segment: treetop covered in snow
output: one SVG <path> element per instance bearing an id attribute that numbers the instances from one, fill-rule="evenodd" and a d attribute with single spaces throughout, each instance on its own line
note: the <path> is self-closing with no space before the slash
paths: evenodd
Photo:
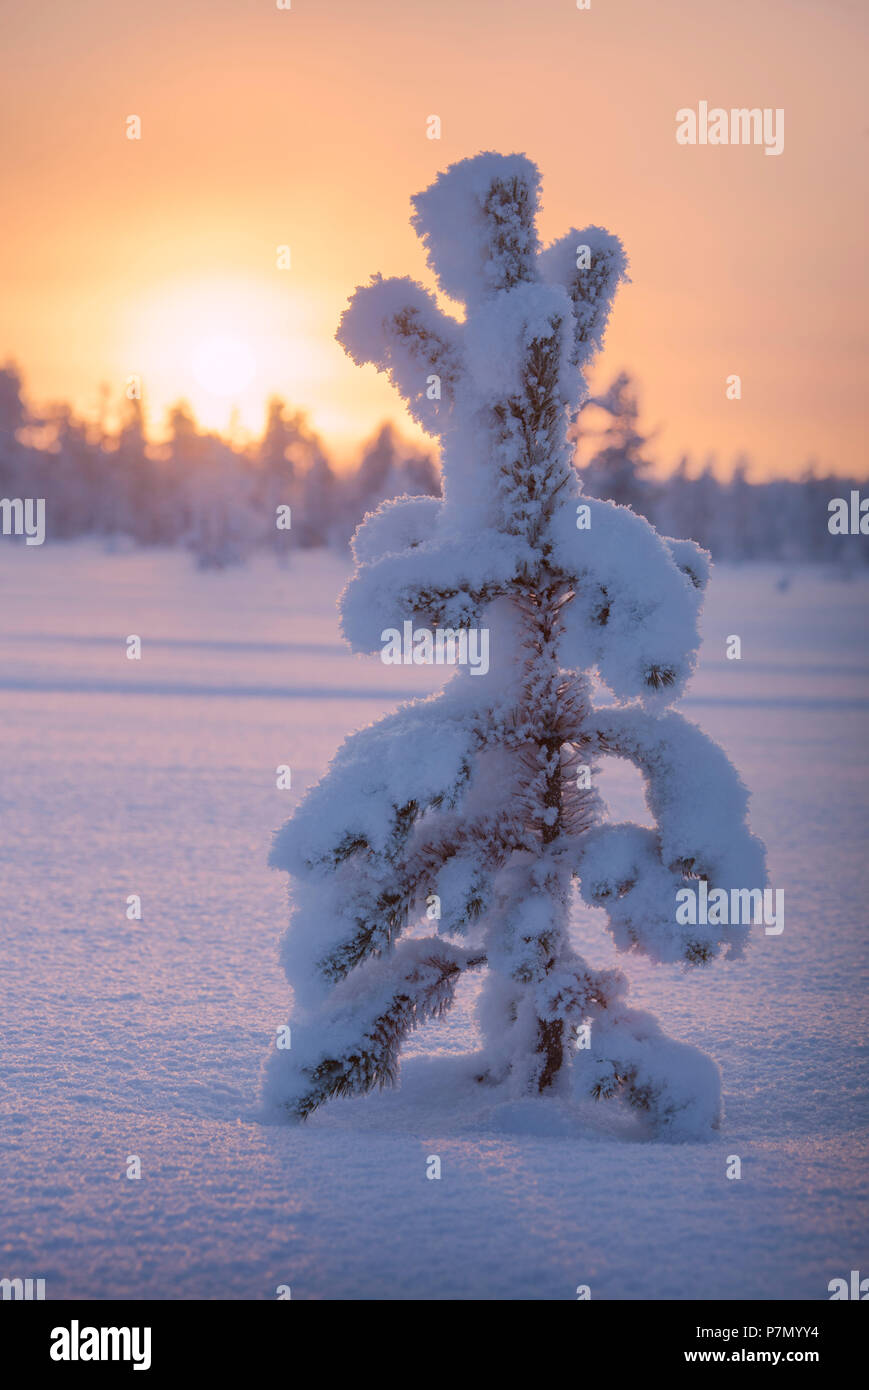
<path id="1" fill-rule="evenodd" d="M 429 262 L 444 293 L 464 300 L 469 314 L 463 324 L 441 311 L 433 295 L 409 279 L 375 279 L 353 296 L 337 335 L 355 362 L 372 362 L 388 374 L 421 426 L 441 439 L 444 500 L 400 498 L 379 508 L 357 531 L 353 550 L 362 567 L 342 600 L 344 631 L 355 650 L 378 651 L 388 616 L 396 611 L 451 627 L 477 623 L 491 597 L 534 569 L 543 546 L 553 567 L 580 586 L 562 625 L 558 652 L 565 667 L 595 665 L 616 695 L 647 699 L 661 690 L 676 698 L 693 668 L 700 589 L 708 574 L 708 556 L 689 542 L 671 543 L 665 551 L 649 526 L 633 513 L 582 496 L 567 432 L 587 393 L 583 370 L 601 345 L 616 288 L 626 277 L 627 259 L 618 239 L 597 226 L 573 229 L 543 251 L 535 232 L 539 198 L 539 171 L 525 156 L 485 154 L 453 166 L 415 200 L 414 224 L 426 244 Z"/>

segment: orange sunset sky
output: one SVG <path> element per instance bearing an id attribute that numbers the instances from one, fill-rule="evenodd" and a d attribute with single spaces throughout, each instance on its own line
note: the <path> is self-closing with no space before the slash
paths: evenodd
<path id="1" fill-rule="evenodd" d="M 129 374 L 141 375 L 152 432 L 159 436 L 169 402 L 186 396 L 203 425 L 224 429 L 234 406 L 244 427 L 258 431 L 270 392 L 304 408 L 341 459 L 387 415 L 416 434 L 386 381 L 346 360 L 332 336 L 349 293 L 374 271 L 432 281 L 409 221 L 409 198 L 450 162 L 485 149 L 526 151 L 543 170 L 543 239 L 589 222 L 601 223 L 624 238 L 634 278 L 617 299 L 599 380 L 626 366 L 640 379 L 645 424 L 662 426 L 653 449 L 661 467 L 715 450 L 725 467 L 744 449 L 760 475 L 798 472 L 806 461 L 864 476 L 865 222 L 868 118 L 863 98 L 867 6 L 848 0 L 597 0 L 581 12 L 571 0 L 299 0 L 286 12 L 272 0 L 70 0 L 66 3 L 2 0 L 4 42 L 0 358 L 15 358 L 37 405 L 65 398 L 93 416 L 103 381 L 119 399 Z M 759 147 L 682 147 L 675 142 L 676 110 L 705 100 L 712 106 L 784 108 L 784 151 L 772 158 Z M 725 378 L 741 375 L 743 400 L 726 400 Z M 142 140 L 126 139 L 126 118 L 140 116 Z M 277 269 L 277 246 L 291 246 L 291 269 Z M 442 121 L 441 139 L 426 138 L 427 117 Z"/>

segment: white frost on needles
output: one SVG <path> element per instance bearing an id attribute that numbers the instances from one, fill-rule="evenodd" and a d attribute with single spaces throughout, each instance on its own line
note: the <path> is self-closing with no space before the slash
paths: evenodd
<path id="1" fill-rule="evenodd" d="M 472 680 L 462 667 L 439 696 L 410 704 L 345 741 L 326 776 L 275 837 L 270 863 L 294 875 L 293 913 L 282 956 L 297 999 L 292 1049 L 273 1051 L 266 1067 L 266 1100 L 289 1117 L 303 1118 L 327 1098 L 396 1083 L 401 1043 L 415 1026 L 447 1009 L 463 971 L 486 968 L 479 1018 L 486 1042 L 477 1077 L 516 1096 L 546 1091 L 622 1097 L 669 1138 L 701 1138 L 720 1122 L 720 1081 L 712 1059 L 664 1036 L 652 1018 L 627 1006 L 624 976 L 590 968 L 570 943 L 569 916 L 574 879 L 585 902 L 605 910 L 618 949 L 696 966 L 742 949 L 746 928 L 677 925 L 676 893 L 703 878 L 713 889 L 765 885 L 764 851 L 747 827 L 747 792 L 720 748 L 670 707 L 693 672 L 708 556 L 691 541 L 665 540 L 631 510 L 583 497 L 567 433 L 587 392 L 583 371 L 601 345 L 615 291 L 627 272 L 619 239 L 596 226 L 571 231 L 544 251 L 537 239 L 539 172 L 525 156 L 488 154 L 453 165 L 416 199 L 414 221 L 441 291 L 467 306 L 464 323 L 441 312 L 433 295 L 411 280 L 376 277 L 353 295 L 337 335 L 352 359 L 385 371 L 420 424 L 441 441 L 444 499 L 399 497 L 365 518 L 354 539 L 355 573 L 341 599 L 342 630 L 354 650 L 379 652 L 385 628 L 486 626 L 491 633 L 490 670 Z M 654 829 L 608 823 L 601 797 L 576 774 L 602 756 L 627 758 L 643 772 Z M 589 672 L 609 687 L 614 703 L 594 706 Z M 590 1028 L 590 1047 L 572 1045 L 579 1025 Z"/>

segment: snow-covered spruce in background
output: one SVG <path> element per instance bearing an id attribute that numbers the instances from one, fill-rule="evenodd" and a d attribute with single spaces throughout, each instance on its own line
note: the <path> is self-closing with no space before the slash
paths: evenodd
<path id="1" fill-rule="evenodd" d="M 661 961 L 700 964 L 741 950 L 747 928 L 676 925 L 676 891 L 701 876 L 717 887 L 761 886 L 765 881 L 763 848 L 746 827 L 747 793 L 721 749 L 668 705 L 681 693 L 695 661 L 698 615 L 709 558 L 692 542 L 666 541 L 629 509 L 582 497 L 567 434 L 586 391 L 582 370 L 601 344 L 613 296 L 627 269 L 621 242 L 596 226 L 571 231 L 544 251 L 536 238 L 539 172 L 525 156 L 486 154 L 453 165 L 415 200 L 415 223 L 442 291 L 468 306 L 464 324 L 441 313 L 432 295 L 410 279 L 375 280 L 352 297 L 337 336 L 353 359 L 386 370 L 417 420 L 442 443 L 444 498 L 396 498 L 365 519 L 353 540 L 357 569 L 341 600 L 343 631 L 356 651 L 378 652 L 387 627 L 489 627 L 490 673 L 474 678 L 461 668 L 439 696 L 411 703 L 345 741 L 326 776 L 275 837 L 270 863 L 293 874 L 293 913 L 282 956 L 296 998 L 291 1050 L 274 1050 L 266 1065 L 265 1098 L 291 1116 L 303 1119 L 324 1100 L 396 1082 L 401 1042 L 415 1026 L 449 1007 L 461 972 L 487 967 L 479 1015 L 486 1042 L 478 1079 L 516 1095 L 548 1091 L 622 1097 L 649 1116 L 656 1132 L 685 1139 L 706 1134 L 720 1119 L 720 1085 L 716 1063 L 695 1049 L 665 1037 L 652 1017 L 628 1007 L 622 974 L 591 969 L 570 945 L 568 917 L 573 877 L 587 903 L 606 909 L 617 946 Z M 600 754 L 628 758 L 642 770 L 656 830 L 605 822 L 605 810 L 586 773 Z M 441 901 L 436 935 L 399 937 L 422 922 L 433 894 Z M 587 672 L 595 667 L 617 702 L 596 709 Z M 590 1025 L 591 1048 L 577 1050 L 572 1041 L 579 1025 Z"/>

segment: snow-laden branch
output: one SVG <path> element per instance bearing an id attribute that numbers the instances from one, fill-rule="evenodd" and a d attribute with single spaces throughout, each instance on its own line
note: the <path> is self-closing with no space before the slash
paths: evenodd
<path id="1" fill-rule="evenodd" d="M 671 704 L 682 692 L 694 668 L 699 637 L 698 622 L 702 592 L 647 523 L 628 508 L 583 496 L 576 491 L 563 497 L 550 525 L 552 563 L 571 581 L 576 594 L 565 610 L 560 648 L 560 662 L 567 668 L 596 665 L 602 679 L 619 698 L 641 698 L 658 706 Z M 691 562 L 700 573 L 703 553 L 697 546 L 678 553 L 684 566 Z"/>
<path id="2" fill-rule="evenodd" d="M 541 253 L 539 260 L 540 273 L 547 282 L 563 286 L 568 291 L 574 307 L 574 344 L 571 363 L 581 370 L 602 347 L 614 297 L 620 283 L 627 280 L 627 257 L 620 239 L 597 226 L 589 226 L 581 230 L 572 229 Z"/>
<path id="3" fill-rule="evenodd" d="M 384 279 L 375 275 L 370 285 L 357 290 L 343 314 L 336 337 L 357 365 L 372 363 L 387 375 L 420 425 L 431 434 L 440 434 L 463 374 L 460 326 L 439 309 L 433 295 L 408 277 Z"/>
<path id="4" fill-rule="evenodd" d="M 652 902 L 670 895 L 674 944 L 677 939 L 675 894 L 685 879 L 705 878 L 710 889 L 760 889 L 767 882 L 764 847 L 747 826 L 748 792 L 722 748 L 696 725 L 672 709 L 657 717 L 636 706 L 594 711 L 583 726 L 597 752 L 625 758 L 638 767 L 645 777 L 647 805 L 657 824 L 653 845 L 646 832 L 642 838 L 626 836 L 623 828 L 605 827 L 591 836 L 580 864 L 587 894 L 595 882 L 608 883 L 617 894 L 619 882 L 627 883 L 636 868 L 636 886 L 626 895 L 624 913 L 650 911 L 653 921 L 661 918 Z M 728 942 L 729 954 L 737 954 L 749 931 L 745 925 L 731 925 L 717 939 Z M 690 939 L 704 943 L 700 927 L 690 929 Z M 615 897 L 612 908 L 619 917 L 622 899 Z M 716 936 L 716 930 L 707 928 L 707 943 Z M 660 930 L 656 925 L 653 938 L 661 942 Z M 658 950 L 659 959 L 673 956 Z"/>
<path id="5" fill-rule="evenodd" d="M 293 817 L 275 834 L 270 859 L 271 866 L 303 874 L 315 869 L 326 875 L 354 854 L 393 857 L 401 848 L 414 821 L 430 806 L 454 806 L 468 778 L 476 742 L 474 721 L 452 712 L 444 700 L 408 704 L 377 724 L 351 735 L 342 745 L 321 782 L 309 790 Z"/>
<path id="6" fill-rule="evenodd" d="M 406 620 L 434 627 L 455 629 L 481 625 L 483 609 L 533 563 L 533 553 L 522 537 L 509 537 L 495 552 L 469 545 L 466 537 L 447 535 L 430 539 L 401 554 L 391 553 L 359 567 L 339 598 L 342 632 L 355 651 L 376 653 L 384 648 L 383 630 L 400 629 Z"/>
<path id="7" fill-rule="evenodd" d="M 714 1060 L 693 1046 L 668 1038 L 651 1014 L 623 1007 L 603 1015 L 591 1031 L 591 1049 L 576 1053 L 575 1084 L 579 1094 L 589 1093 L 601 1099 L 621 1095 L 631 1107 L 647 1116 L 657 1136 L 675 1141 L 689 1140 L 720 1128 L 721 1082 L 719 1070 Z"/>
<path id="8" fill-rule="evenodd" d="M 295 1119 L 303 1119 L 328 1097 L 361 1094 L 396 1083 L 399 1048 L 407 1035 L 428 1018 L 439 1017 L 451 1005 L 460 973 L 486 963 L 484 957 L 435 938 L 408 940 L 395 947 L 389 957 L 360 966 L 350 982 L 339 988 L 321 1012 L 294 1030 L 292 1049 L 273 1051 L 266 1068 L 265 1095 Z"/>

